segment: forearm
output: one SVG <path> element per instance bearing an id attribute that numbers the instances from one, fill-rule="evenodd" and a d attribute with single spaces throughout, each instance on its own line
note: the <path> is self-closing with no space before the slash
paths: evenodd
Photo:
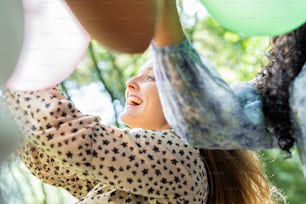
<path id="1" fill-rule="evenodd" d="M 31 173 L 45 183 L 59 187 L 61 187 L 68 191 L 69 193 L 78 198 L 84 197 L 97 183 L 93 181 L 88 180 L 79 178 L 79 176 L 71 171 L 67 168 L 65 168 L 57 161 L 52 157 L 37 147 L 27 140 L 25 139 L 19 147 L 17 152 L 24 165 L 28 168 Z"/>
<path id="2" fill-rule="evenodd" d="M 158 17 L 155 29 L 155 31 L 153 39 L 155 45 L 158 46 L 165 46 L 181 42 L 184 40 L 184 35 L 182 27 L 180 21 L 176 5 L 176 0 L 163 0 L 159 3 L 161 3 L 160 15 Z"/>
<path id="3" fill-rule="evenodd" d="M 173 129 L 190 143 L 196 146 L 204 148 L 223 148 L 227 149 L 238 148 L 249 148 L 253 149 L 268 148 L 273 147 L 273 140 L 266 135 L 264 120 L 262 116 L 261 107 L 255 103 L 260 100 L 253 101 L 243 106 L 240 99 L 220 76 L 212 65 L 195 50 L 186 38 L 184 42 L 184 35 L 175 4 L 175 0 L 165 0 L 162 14 L 159 19 L 154 37 L 153 43 L 155 58 L 154 69 L 161 99 L 166 118 Z"/>
<path id="4" fill-rule="evenodd" d="M 141 173 L 136 174 L 134 170 L 131 166 L 137 166 L 141 164 L 142 168 L 150 169 L 154 165 L 158 171 L 162 173 L 164 167 L 179 169 L 179 173 L 184 172 L 184 175 L 188 175 L 185 165 L 173 163 L 172 160 L 181 160 L 176 153 L 181 147 L 187 148 L 185 142 L 176 136 L 171 130 L 157 131 L 152 131 L 140 129 L 120 129 L 101 123 L 99 117 L 88 116 L 82 115 L 56 88 L 51 90 L 34 92 L 7 92 L 6 96 L 11 111 L 22 126 L 25 132 L 25 138 L 35 149 L 34 162 L 40 162 L 40 158 L 35 159 L 36 155 L 43 156 L 46 160 L 43 165 L 37 173 L 38 177 L 55 184 L 66 188 L 70 187 L 75 175 L 80 181 L 92 181 L 85 184 L 90 186 L 95 182 L 117 187 L 120 186 L 127 191 L 136 191 L 141 194 L 145 195 L 148 193 L 150 186 L 145 186 L 139 187 L 136 183 L 132 185 L 127 178 L 140 179 L 145 183 L 151 182 L 151 174 L 142 175 Z M 48 169 L 53 170 L 52 165 L 58 165 L 58 171 L 64 172 L 67 169 L 72 177 L 67 181 L 57 177 L 49 179 L 51 175 Z M 198 151 L 190 147 L 187 151 L 198 158 Z M 172 173 L 164 175 L 173 180 L 181 174 Z M 194 181 L 192 177 L 188 177 L 186 185 L 193 185 Z M 168 194 L 173 196 L 176 191 L 172 191 L 169 186 Z M 23 150 L 26 155 L 24 160 L 27 161 L 29 151 Z M 173 146 L 172 143 L 167 143 L 168 139 L 177 145 Z M 30 155 L 30 161 L 28 167 L 31 167 L 32 159 Z M 48 177 L 42 177 L 42 173 L 46 173 Z M 161 180 L 160 185 L 164 186 Z M 164 164 L 159 163 L 163 161 Z M 87 192 L 82 191 L 83 194 Z"/>
<path id="5" fill-rule="evenodd" d="M 264 121 L 262 117 L 261 107 L 259 105 L 255 110 L 248 108 L 255 101 L 251 101 L 243 107 L 240 100 L 229 86 L 219 75 L 206 59 L 200 56 L 186 39 L 183 43 L 162 47 L 155 47 L 155 73 L 162 103 L 167 120 L 173 129 L 182 137 L 186 139 L 189 143 L 201 148 L 219 148 L 223 149 L 244 148 L 255 149 L 272 148 L 274 145 L 272 137 L 266 134 Z M 252 119 L 249 118 L 252 114 Z"/>

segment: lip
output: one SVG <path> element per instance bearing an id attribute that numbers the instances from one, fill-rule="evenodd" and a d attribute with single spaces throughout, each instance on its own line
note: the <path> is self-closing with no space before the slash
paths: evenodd
<path id="1" fill-rule="evenodd" d="M 129 94 L 126 99 L 126 106 L 129 107 L 137 107 L 143 104 L 143 99 L 137 95 L 133 94 Z M 133 105 L 135 104 L 128 104 L 128 101 L 130 97 L 136 98 L 139 102 L 140 100 L 140 104 L 136 105 L 137 104 Z"/>

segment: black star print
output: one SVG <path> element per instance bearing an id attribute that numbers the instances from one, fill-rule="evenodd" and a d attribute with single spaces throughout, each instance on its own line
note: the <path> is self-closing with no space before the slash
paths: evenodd
<path id="1" fill-rule="evenodd" d="M 73 128 L 71 131 L 71 133 L 75 133 L 79 130 L 77 128 Z"/>
<path id="2" fill-rule="evenodd" d="M 32 125 L 31 130 L 34 131 L 37 129 L 34 125 Z"/>
<path id="3" fill-rule="evenodd" d="M 179 177 L 175 176 L 174 179 L 175 182 L 177 183 L 181 182 L 180 181 Z"/>
<path id="4" fill-rule="evenodd" d="M 93 157 L 98 157 L 98 154 L 94 149 L 92 153 Z"/>
<path id="5" fill-rule="evenodd" d="M 157 176 L 161 175 L 161 174 L 160 170 L 156 169 L 155 170 L 155 175 Z"/>
<path id="6" fill-rule="evenodd" d="M 167 143 L 168 144 L 171 146 L 173 143 L 171 140 L 168 140 Z"/>
<path id="7" fill-rule="evenodd" d="M 130 184 L 132 184 L 134 182 L 132 178 L 127 178 L 127 182 Z"/>
<path id="8" fill-rule="evenodd" d="M 52 140 L 54 135 L 50 133 L 50 134 L 47 135 L 47 137 L 48 141 Z"/>
<path id="9" fill-rule="evenodd" d="M 131 155 L 128 157 L 130 162 L 134 160 L 135 160 L 135 155 Z"/>
<path id="10" fill-rule="evenodd" d="M 47 108 L 49 108 L 51 104 L 50 103 L 46 103 L 45 106 Z"/>
<path id="11" fill-rule="evenodd" d="M 67 104 L 68 109 L 71 109 L 72 108 L 72 104 L 70 103 Z"/>
<path id="12" fill-rule="evenodd" d="M 148 174 L 148 169 L 143 169 L 142 172 L 143 176 L 144 175 Z"/>
<path id="13" fill-rule="evenodd" d="M 118 154 L 119 153 L 119 149 L 115 147 L 112 149 L 113 153 Z"/>
<path id="14" fill-rule="evenodd" d="M 86 149 L 86 153 L 87 155 L 91 155 L 91 149 Z"/>
<path id="15" fill-rule="evenodd" d="M 108 167 L 109 171 L 113 173 L 116 169 L 112 166 Z"/>
<path id="16" fill-rule="evenodd" d="M 172 164 L 176 165 L 178 162 L 176 159 L 173 159 L 171 160 Z"/>
<path id="17" fill-rule="evenodd" d="M 148 157 L 150 160 L 154 160 L 154 159 L 153 155 L 150 155 L 149 153 Z"/>
<path id="18" fill-rule="evenodd" d="M 121 144 L 122 147 L 127 147 L 128 142 L 127 144 L 127 142 L 124 142 L 122 143 Z"/>
<path id="19" fill-rule="evenodd" d="M 68 116 L 67 115 L 67 113 L 66 112 L 62 112 L 61 116 L 64 117 Z"/>
<path id="20" fill-rule="evenodd" d="M 67 158 L 72 158 L 73 156 L 73 155 L 69 150 L 66 154 Z"/>
<path id="21" fill-rule="evenodd" d="M 167 179 L 166 178 L 162 178 L 160 181 L 161 183 L 166 184 L 167 183 Z"/>
<path id="22" fill-rule="evenodd" d="M 156 146 L 154 146 L 153 149 L 154 152 L 159 152 L 159 148 Z"/>
<path id="23" fill-rule="evenodd" d="M 103 145 L 108 145 L 110 142 L 107 140 L 103 140 L 102 143 L 103 141 Z"/>
<path id="24" fill-rule="evenodd" d="M 154 190 L 151 186 L 148 190 L 148 194 L 152 194 L 154 191 Z"/>

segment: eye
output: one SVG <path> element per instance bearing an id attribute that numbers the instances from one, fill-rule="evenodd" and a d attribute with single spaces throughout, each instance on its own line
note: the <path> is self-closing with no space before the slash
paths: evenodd
<path id="1" fill-rule="evenodd" d="M 146 75 L 144 79 L 146 81 L 155 81 L 155 77 L 151 75 Z"/>

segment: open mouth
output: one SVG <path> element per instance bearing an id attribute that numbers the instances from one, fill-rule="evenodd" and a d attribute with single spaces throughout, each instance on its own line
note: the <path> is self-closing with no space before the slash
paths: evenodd
<path id="1" fill-rule="evenodd" d="M 142 105 L 143 100 L 136 96 L 129 96 L 127 100 L 127 105 L 136 106 L 140 105 L 141 103 Z"/>

